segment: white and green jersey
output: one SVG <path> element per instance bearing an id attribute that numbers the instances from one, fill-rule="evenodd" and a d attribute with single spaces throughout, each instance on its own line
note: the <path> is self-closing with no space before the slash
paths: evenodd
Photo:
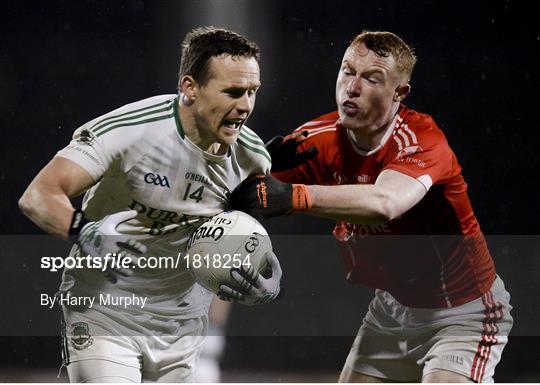
<path id="1" fill-rule="evenodd" d="M 271 159 L 259 137 L 247 127 L 242 127 L 237 143 L 231 145 L 228 154 L 221 156 L 209 154 L 194 145 L 184 134 L 179 116 L 178 95 L 162 95 L 129 104 L 93 120 L 77 129 L 70 144 L 56 154 L 73 161 L 88 171 L 97 183 L 85 194 L 82 207 L 88 219 L 97 220 L 109 214 L 132 209 L 137 210 L 140 215 L 118 227 L 119 232 L 131 234 L 148 247 L 147 256 L 176 256 L 180 253 L 185 254 L 186 243 L 193 230 L 206 219 L 225 210 L 227 205 L 227 195 L 243 180 L 253 173 L 268 173 L 271 166 Z M 119 296 L 149 296 L 144 310 L 173 315 L 197 316 L 206 310 L 208 295 L 195 282 L 182 263 L 177 268 L 157 269 L 136 269 L 133 276 L 120 279 L 114 286 L 104 279 L 100 271 L 73 269 L 65 271 L 61 290 L 82 294 L 110 293 Z M 71 253 L 79 253 L 76 247 Z"/>

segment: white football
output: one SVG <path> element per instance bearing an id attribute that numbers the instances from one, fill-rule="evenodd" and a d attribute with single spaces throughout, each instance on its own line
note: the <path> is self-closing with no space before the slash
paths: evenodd
<path id="1" fill-rule="evenodd" d="M 226 211 L 215 216 L 200 226 L 191 236 L 188 242 L 187 252 L 186 256 L 188 267 L 202 286 L 215 293 L 219 291 L 219 284 L 226 284 L 232 287 L 238 286 L 231 276 L 231 269 L 251 266 L 261 274 L 266 268 L 267 264 L 265 256 L 267 251 L 272 251 L 272 245 L 266 230 L 256 219 L 241 211 Z"/>

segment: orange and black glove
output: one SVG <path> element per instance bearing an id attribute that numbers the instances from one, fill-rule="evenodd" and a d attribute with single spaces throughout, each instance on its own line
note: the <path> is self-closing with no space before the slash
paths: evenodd
<path id="1" fill-rule="evenodd" d="M 267 218 L 278 216 L 291 214 L 293 212 L 298 212 L 305 211 L 311 208 L 312 204 L 310 195 L 305 185 L 301 184 L 292 184 L 282 182 L 270 175 L 265 175 L 259 174 L 251 177 L 243 181 L 232 193 L 230 199 L 231 205 L 231 209 L 244 211 L 251 216 Z"/>

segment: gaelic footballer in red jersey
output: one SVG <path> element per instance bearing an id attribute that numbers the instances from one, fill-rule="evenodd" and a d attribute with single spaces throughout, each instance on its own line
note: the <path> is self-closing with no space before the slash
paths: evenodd
<path id="1" fill-rule="evenodd" d="M 337 220 L 334 234 L 339 242 L 349 281 L 378 289 L 341 373 L 340 381 L 359 382 L 380 380 L 440 382 L 489 381 L 499 360 L 512 325 L 508 292 L 499 278 L 467 195 L 467 186 L 461 174 L 461 168 L 443 133 L 430 116 L 409 109 L 401 103 L 411 90 L 409 82 L 416 59 L 411 49 L 397 36 L 389 32 L 363 32 L 354 39 L 345 52 L 336 83 L 337 111 L 326 114 L 301 126 L 291 137 L 298 144 L 297 155 L 318 149 L 318 155 L 296 167 L 246 181 L 233 192 L 232 205 L 254 215 L 270 217 L 296 211 Z M 265 188 L 265 206 L 261 205 L 254 194 L 263 183 Z"/>
<path id="2" fill-rule="evenodd" d="M 338 221 L 333 233 L 340 242 L 341 253 L 346 266 L 347 278 L 351 282 L 388 291 L 401 303 L 408 306 L 433 308 L 457 306 L 475 299 L 488 291 L 495 279 L 495 268 L 466 193 L 467 187 L 461 173 L 461 169 L 443 134 L 430 116 L 418 113 L 401 105 L 392 122 L 392 126 L 376 151 L 366 151 L 356 146 L 353 134 L 341 125 L 338 112 L 326 114 L 301 126 L 296 132 L 308 131 L 308 137 L 299 146 L 299 151 L 314 146 L 321 152 L 318 157 L 292 170 L 274 174 L 279 180 L 306 184 L 327 185 L 373 184 L 384 170 L 394 170 L 413 178 L 423 185 L 427 192 L 420 202 L 394 220 L 380 224 L 367 224 Z M 415 235 L 406 238 L 399 235 Z"/>

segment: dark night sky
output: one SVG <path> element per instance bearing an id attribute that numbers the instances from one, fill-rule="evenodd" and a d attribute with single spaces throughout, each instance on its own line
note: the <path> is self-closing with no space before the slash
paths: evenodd
<path id="1" fill-rule="evenodd" d="M 19 2 L 3 11 L 1 29 L 3 40 L 0 56 L 0 78 L 3 84 L 0 103 L 0 121 L 3 127 L 1 180 L 5 186 L 1 204 L 2 216 L 11 220 L 2 222 L 2 233 L 36 233 L 36 228 L 19 214 L 15 202 L 36 172 L 68 141 L 73 130 L 84 122 L 124 104 L 155 94 L 175 92 L 180 40 L 191 27 L 212 23 L 243 32 L 262 47 L 262 87 L 250 124 L 265 140 L 276 134 L 286 132 L 315 116 L 334 109 L 334 84 L 339 62 L 348 41 L 362 29 L 389 29 L 399 34 L 415 48 L 419 59 L 412 82 L 413 90 L 406 103 L 409 107 L 432 115 L 446 134 L 462 165 L 476 212 L 487 234 L 535 234 L 539 233 L 537 194 L 539 184 L 536 145 L 539 137 L 535 115 L 538 80 L 540 34 L 530 8 L 519 1 L 443 2 L 417 1 L 404 6 L 394 1 L 274 2 L 263 1 L 241 2 L 221 2 L 218 14 L 210 12 L 219 2 L 121 2 L 111 6 L 99 1 L 59 2 Z M 297 219 L 286 226 L 289 231 L 303 220 Z M 317 232 L 317 226 L 309 225 L 312 231 Z"/>

